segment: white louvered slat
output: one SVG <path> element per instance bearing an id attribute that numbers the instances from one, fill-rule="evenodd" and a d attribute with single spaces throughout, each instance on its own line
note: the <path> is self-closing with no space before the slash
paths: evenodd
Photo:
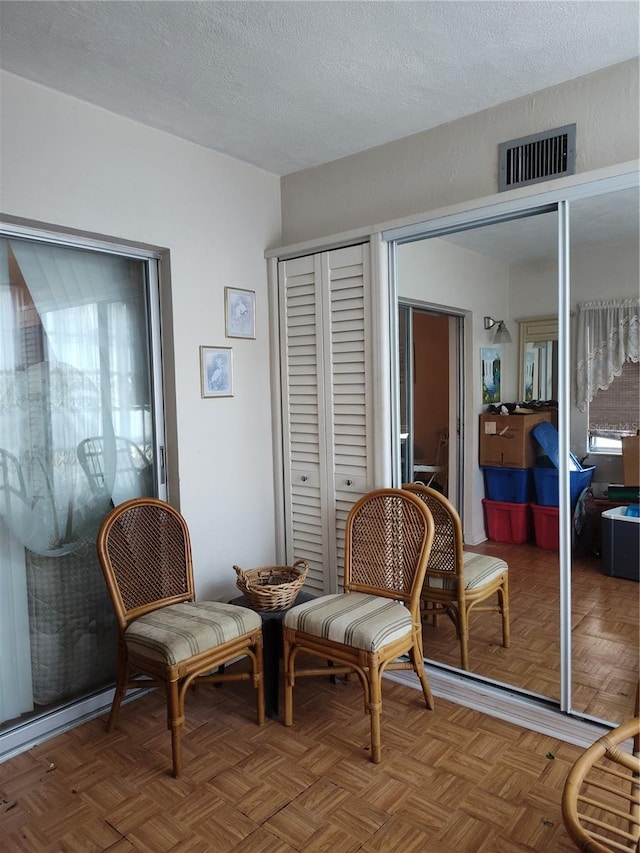
<path id="1" fill-rule="evenodd" d="M 283 418 L 285 438 L 285 480 L 287 503 L 285 507 L 287 558 L 289 564 L 300 558 L 306 559 L 312 568 L 307 580 L 308 587 L 322 591 L 326 544 L 326 525 L 323 520 L 322 509 L 320 418 L 318 378 L 319 346 L 318 336 L 317 285 L 319 266 L 315 258 L 311 256 L 281 263 L 279 268 L 281 308 L 281 357 L 283 373 Z"/>
<path id="2" fill-rule="evenodd" d="M 347 515 L 354 502 L 368 490 L 367 465 L 367 402 L 365 342 L 365 253 L 363 245 L 330 252 L 330 310 L 331 398 L 333 441 L 334 502 L 335 558 L 339 587 L 342 583 L 344 562 L 344 534 Z"/>
<path id="3" fill-rule="evenodd" d="M 359 245 L 279 263 L 279 271 L 285 476 L 287 560 L 306 558 L 312 568 L 306 584 L 312 591 L 329 592 L 341 588 L 344 558 L 344 532 L 347 515 L 354 502 L 368 490 L 367 377 L 366 306 L 368 279 L 368 246 Z"/>

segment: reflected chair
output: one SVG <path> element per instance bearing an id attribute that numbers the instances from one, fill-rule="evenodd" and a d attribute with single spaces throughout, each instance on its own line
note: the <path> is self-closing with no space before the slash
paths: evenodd
<path id="1" fill-rule="evenodd" d="M 17 499 L 23 504 L 28 504 L 28 498 L 24 478 L 20 464 L 17 458 L 7 450 L 0 448 L 0 513 L 8 513 L 10 509 L 12 499 Z"/>
<path id="2" fill-rule="evenodd" d="M 433 709 L 433 700 L 424 668 L 420 616 L 420 593 L 433 536 L 433 520 L 425 504 L 409 493 L 398 489 L 380 489 L 365 495 L 352 508 L 347 519 L 345 537 L 344 592 L 323 596 L 293 607 L 284 616 L 284 725 L 293 725 L 293 689 L 297 677 L 357 673 L 364 691 L 365 709 L 370 715 L 371 760 L 379 764 L 381 757 L 382 674 L 393 669 L 413 670 L 419 678 L 427 708 Z M 328 662 L 328 666 L 296 669 L 296 660 L 300 651 Z"/>
<path id="3" fill-rule="evenodd" d="M 569 771 L 562 794 L 562 815 L 567 832 L 578 849 L 592 853 L 610 853 L 614 851 L 629 851 L 635 853 L 640 849 L 640 756 L 638 752 L 638 743 L 640 732 L 640 719 L 636 716 L 617 727 L 599 739 L 580 756 Z M 627 741 L 633 742 L 626 752 L 625 745 Z"/>
<path id="4" fill-rule="evenodd" d="M 446 426 L 439 431 L 438 438 L 438 444 L 434 464 L 422 459 L 414 459 L 414 480 L 427 486 L 438 486 L 440 491 L 446 494 L 448 485 L 448 463 L 449 441 L 449 431 Z"/>
<path id="5" fill-rule="evenodd" d="M 123 696 L 132 687 L 164 686 L 167 696 L 167 721 L 172 741 L 173 775 L 178 778 L 182 771 L 181 731 L 184 725 L 186 692 L 193 683 L 252 680 L 257 693 L 257 723 L 262 726 L 265 716 L 261 619 L 254 610 L 215 601 L 195 601 L 191 546 L 187 525 L 181 514 L 169 504 L 153 498 L 136 498 L 119 505 L 105 517 L 98 534 L 97 545 L 98 555 L 117 618 L 119 630 L 117 682 L 107 726 L 107 731 L 113 731 Z M 223 664 L 244 656 L 250 659 L 251 672 L 222 672 Z"/>
<path id="6" fill-rule="evenodd" d="M 510 634 L 508 582 L 508 564 L 500 558 L 464 551 L 461 520 L 455 508 L 446 497 L 435 490 L 420 484 L 404 484 L 403 488 L 417 496 L 428 506 L 433 516 L 435 529 L 433 546 L 431 550 L 422 592 L 423 614 L 425 618 L 445 613 L 455 625 L 461 653 L 461 665 L 464 670 L 469 670 L 469 653 L 468 649 L 469 619 L 471 612 L 488 611 L 500 613 L 502 618 L 503 647 L 510 648 Z M 497 598 L 496 604 L 485 604 L 494 594 Z"/>
<path id="7" fill-rule="evenodd" d="M 128 497 L 144 497 L 152 491 L 152 466 L 140 447 L 129 439 L 117 435 L 113 440 L 114 469 L 112 490 L 115 490 L 116 484 L 121 492 Z M 78 460 L 88 480 L 93 495 L 103 495 L 107 489 L 105 454 L 105 441 L 103 437 L 98 436 L 85 439 L 78 445 L 77 452 Z"/>

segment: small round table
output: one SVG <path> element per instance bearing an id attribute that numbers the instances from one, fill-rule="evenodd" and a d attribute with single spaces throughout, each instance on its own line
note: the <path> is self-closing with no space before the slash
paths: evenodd
<path id="1" fill-rule="evenodd" d="M 242 595 L 233 599 L 229 603 L 251 609 L 258 613 L 262 620 L 265 703 L 265 713 L 270 718 L 276 718 L 278 714 L 280 659 L 282 650 L 282 624 L 284 616 L 290 608 L 270 611 L 259 610 L 249 602 L 246 596 Z M 312 600 L 315 596 L 301 591 L 297 596 L 292 606 Z"/>

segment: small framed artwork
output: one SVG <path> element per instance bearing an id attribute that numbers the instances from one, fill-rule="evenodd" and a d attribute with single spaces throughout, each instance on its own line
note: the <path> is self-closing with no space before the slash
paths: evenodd
<path id="1" fill-rule="evenodd" d="M 225 333 L 227 337 L 255 339 L 255 291 L 225 287 Z"/>
<path id="2" fill-rule="evenodd" d="M 482 347 L 480 351 L 481 357 L 482 393 L 482 400 L 483 404 L 497 403 L 501 398 L 501 352 L 500 347 Z"/>
<path id="3" fill-rule="evenodd" d="M 232 349 L 227 347 L 220 347 L 200 346 L 201 396 L 204 398 L 233 396 L 233 376 Z"/>

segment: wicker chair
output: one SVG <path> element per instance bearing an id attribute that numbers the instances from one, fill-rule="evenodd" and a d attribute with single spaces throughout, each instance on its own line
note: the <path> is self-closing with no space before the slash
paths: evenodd
<path id="1" fill-rule="evenodd" d="M 461 665 L 464 670 L 469 670 L 469 653 L 468 648 L 469 618 L 471 611 L 491 611 L 500 613 L 502 618 L 503 647 L 510 648 L 510 636 L 508 581 L 508 564 L 499 558 L 464 551 L 461 521 L 455 507 L 439 492 L 423 485 L 413 483 L 403 485 L 404 489 L 418 496 L 430 509 L 434 519 L 435 533 L 422 593 L 423 617 L 437 617 L 437 613 L 445 613 L 454 622 L 460 645 Z M 497 604 L 486 604 L 487 599 L 497 595 Z"/>
<path id="2" fill-rule="evenodd" d="M 344 579 L 344 593 L 323 596 L 293 607 L 285 614 L 284 625 L 285 712 L 284 725 L 293 725 L 293 689 L 296 677 L 357 673 L 363 686 L 366 709 L 370 715 L 372 761 L 379 764 L 381 757 L 381 740 L 382 676 L 385 670 L 400 669 L 415 671 L 420 681 L 427 708 L 433 709 L 433 700 L 424 668 L 419 606 L 419 598 L 433 536 L 433 521 L 427 507 L 413 495 L 398 489 L 381 489 L 365 495 L 351 508 L 346 525 Z M 329 666 L 296 669 L 296 658 L 300 651 L 329 662 Z"/>
<path id="3" fill-rule="evenodd" d="M 184 726 L 185 693 L 193 683 L 252 679 L 257 692 L 257 723 L 264 724 L 264 700 L 261 617 L 250 609 L 219 602 L 195 602 L 190 538 L 186 522 L 179 512 L 167 503 L 153 498 L 137 498 L 119 505 L 109 513 L 102 523 L 97 540 L 98 555 L 118 621 L 119 631 L 117 684 L 107 726 L 108 732 L 114 729 L 121 701 L 128 689 L 135 687 L 164 686 L 167 694 L 168 727 L 172 738 L 173 776 L 178 777 L 182 771 L 181 731 Z M 225 673 L 216 669 L 241 656 L 248 656 L 252 672 Z"/>
<path id="4" fill-rule="evenodd" d="M 117 490 L 128 498 L 146 496 L 152 489 L 152 466 L 138 445 L 124 437 L 116 436 L 113 440 L 113 474 L 114 482 L 111 486 L 111 492 Z M 96 495 L 103 495 L 107 488 L 105 457 L 105 440 L 101 437 L 85 438 L 77 447 L 77 458 L 88 480 L 92 493 Z"/>
<path id="5" fill-rule="evenodd" d="M 599 739 L 578 758 L 567 776 L 562 797 L 562 811 L 566 830 L 578 849 L 590 853 L 611 853 L 615 851 L 627 851 L 635 853 L 640 849 L 640 757 L 638 751 L 640 728 L 640 718 L 634 717 Z M 621 745 L 633 739 L 633 754 L 624 750 Z"/>

